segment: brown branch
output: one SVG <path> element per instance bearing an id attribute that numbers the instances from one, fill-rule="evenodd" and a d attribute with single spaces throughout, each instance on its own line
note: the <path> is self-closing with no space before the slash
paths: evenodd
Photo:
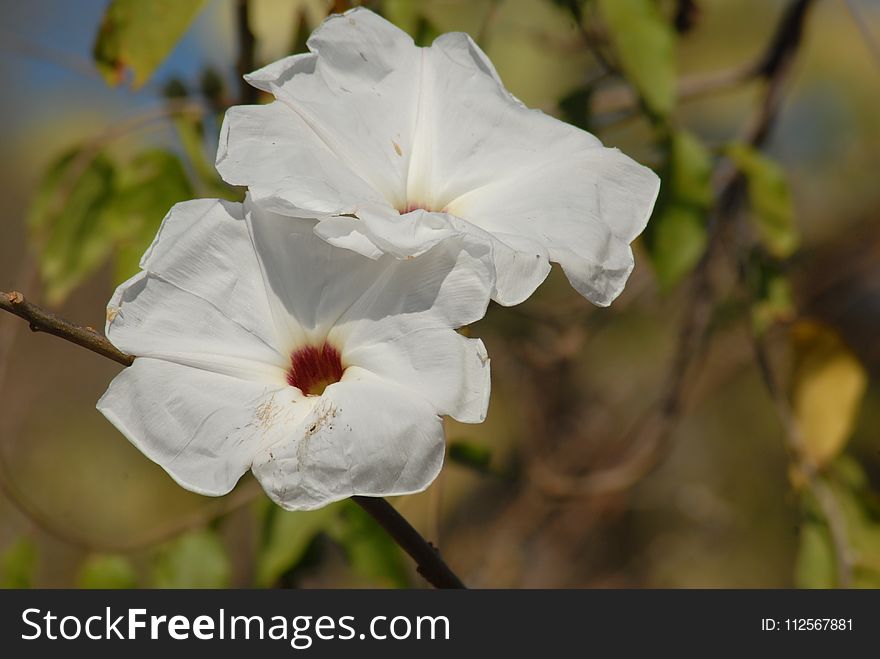
<path id="1" fill-rule="evenodd" d="M 255 38 L 250 26 L 249 11 L 249 0 L 238 0 L 236 10 L 236 21 L 239 44 L 239 53 L 237 63 L 237 71 L 239 76 L 240 92 L 239 104 L 256 104 L 258 97 L 258 90 L 244 80 L 244 76 L 255 69 Z"/>
<path id="2" fill-rule="evenodd" d="M 676 96 L 679 102 L 692 100 L 716 93 L 733 89 L 747 82 L 761 78 L 771 81 L 778 77 L 778 72 L 786 66 L 800 45 L 807 14 L 814 0 L 794 0 L 784 11 L 770 40 L 754 60 L 746 64 L 706 74 L 700 74 L 682 78 L 677 84 Z M 596 91 L 592 106 L 594 113 L 612 114 L 638 110 L 639 101 L 636 93 L 629 85 Z"/>
<path id="3" fill-rule="evenodd" d="M 461 589 L 466 588 L 441 557 L 437 549 L 423 538 L 384 498 L 376 497 L 353 496 L 352 500 L 359 505 L 374 518 L 406 553 L 410 555 L 416 563 L 418 571 L 429 583 L 440 589 Z"/>
<path id="4" fill-rule="evenodd" d="M 530 472 L 530 477 L 542 492 L 552 497 L 590 497 L 626 490 L 659 464 L 672 447 L 672 435 L 686 404 L 687 386 L 708 342 L 710 323 L 716 295 L 710 276 L 710 269 L 723 245 L 724 231 L 736 216 L 745 192 L 744 179 L 729 159 L 721 159 L 713 175 L 716 203 L 707 223 L 708 244 L 691 277 L 691 292 L 687 309 L 679 331 L 675 349 L 666 378 L 665 393 L 654 408 L 627 434 L 624 444 L 628 449 L 626 455 L 610 466 L 580 475 L 561 474 L 548 465 L 538 462 Z M 779 113 L 783 92 L 791 69 L 790 65 L 801 43 L 804 22 L 813 0 L 794 0 L 785 10 L 760 62 L 761 75 L 769 75 L 765 92 L 751 122 L 744 132 L 742 140 L 757 148 L 764 144 Z"/>
<path id="5" fill-rule="evenodd" d="M 366 510 L 416 562 L 418 572 L 436 588 L 464 588 L 463 584 L 443 560 L 436 548 L 427 541 L 383 498 L 354 496 L 353 500 Z M 53 314 L 27 301 L 21 293 L 15 292 L 8 293 L 0 292 L 0 308 L 22 318 L 28 322 L 32 331 L 46 332 L 69 341 L 126 366 L 130 366 L 135 358 L 119 350 L 104 336 L 91 328 L 79 326 L 59 318 Z"/>
<path id="6" fill-rule="evenodd" d="M 22 318 L 28 322 L 31 330 L 35 332 L 44 332 L 62 338 L 126 366 L 130 366 L 135 358 L 119 350 L 105 337 L 92 328 L 79 326 L 59 318 L 53 314 L 27 301 L 21 293 L 15 291 L 10 293 L 0 292 L 0 308 Z"/>
<path id="7" fill-rule="evenodd" d="M 597 42 L 596 35 L 585 26 L 583 22 L 583 9 L 579 3 L 576 0 L 566 3 L 582 40 L 589 50 L 603 74 L 618 73 L 618 68 L 605 56 Z"/>

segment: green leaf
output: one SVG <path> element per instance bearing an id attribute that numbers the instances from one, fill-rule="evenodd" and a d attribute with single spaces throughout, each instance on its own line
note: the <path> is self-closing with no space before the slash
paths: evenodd
<path id="1" fill-rule="evenodd" d="M 405 559 L 399 547 L 368 513 L 352 502 L 344 502 L 340 514 L 328 529 L 329 535 L 343 548 L 352 570 L 372 584 L 385 585 L 403 588 L 410 586 Z"/>
<path id="2" fill-rule="evenodd" d="M 104 210 L 107 226 L 112 231 L 116 244 L 114 269 L 116 281 L 121 282 L 138 272 L 140 258 L 152 242 L 163 219 L 173 204 L 192 198 L 193 190 L 186 173 L 178 157 L 172 153 L 161 150 L 149 150 L 138 155 L 120 171 L 120 180 L 118 188 Z"/>
<path id="3" fill-rule="evenodd" d="M 759 237 L 766 248 L 773 256 L 783 259 L 788 257 L 798 248 L 799 236 L 794 221 L 794 213 L 791 193 L 784 172 L 780 166 L 749 145 L 738 143 L 728 146 L 726 153 L 746 178 L 750 202 L 754 210 L 753 217 Z"/>
<path id="4" fill-rule="evenodd" d="M 124 165 L 115 164 L 105 153 L 93 154 L 84 148 L 70 151 L 57 160 L 45 174 L 31 207 L 28 220 L 32 240 L 40 250 L 40 271 L 49 304 L 58 304 L 111 256 L 115 256 L 117 280 L 121 281 L 137 272 L 139 259 L 151 242 L 162 219 L 173 204 L 193 197 L 193 191 L 185 171 L 177 156 L 167 151 L 151 150 L 140 154 Z"/>
<path id="5" fill-rule="evenodd" d="M 667 140 L 668 160 L 660 176 L 663 182 L 655 213 L 648 225 L 645 237 L 661 287 L 667 291 L 690 272 L 702 256 L 707 242 L 706 227 L 707 212 L 712 200 L 711 183 L 712 161 L 708 152 L 697 137 L 686 131 L 674 131 Z"/>
<path id="6" fill-rule="evenodd" d="M 127 557 L 120 555 L 106 555 L 96 554 L 88 557 L 80 568 L 77 577 L 77 587 L 88 589 L 129 589 L 137 587 L 137 576 L 133 566 Z"/>
<path id="7" fill-rule="evenodd" d="M 826 589 L 833 588 L 836 580 L 835 571 L 835 559 L 830 534 L 825 524 L 814 520 L 809 520 L 802 525 L 800 532 L 800 541 L 796 558 L 794 579 L 796 587 L 812 589 Z"/>
<path id="8" fill-rule="evenodd" d="M 655 225 L 652 230 L 651 245 L 651 253 L 658 280 L 662 289 L 666 292 L 693 270 L 704 252 L 707 241 L 704 211 L 685 205 L 671 204 L 661 210 L 653 221 Z"/>
<path id="9" fill-rule="evenodd" d="M 229 587 L 231 575 L 231 565 L 226 550 L 216 532 L 206 529 L 188 532 L 167 543 L 158 549 L 153 564 L 153 585 L 158 588 L 224 588 Z"/>
<path id="10" fill-rule="evenodd" d="M 77 148 L 62 155 L 49 169 L 39 185 L 28 219 L 32 239 L 40 251 L 40 273 L 45 286 L 47 299 L 50 304 L 58 304 L 74 288 L 104 261 L 112 249 L 113 236 L 107 225 L 107 217 L 103 212 L 114 192 L 117 174 L 115 166 L 105 153 L 92 154 L 86 149 Z"/>
<path id="11" fill-rule="evenodd" d="M 813 321 L 801 321 L 792 329 L 792 340 L 795 356 L 792 399 L 793 412 L 808 454 L 817 466 L 824 467 L 840 454 L 852 434 L 867 384 L 867 373 L 857 358 L 832 329 Z"/>
<path id="12" fill-rule="evenodd" d="M 133 72 L 132 87 L 141 87 L 170 53 L 205 3 L 204 0 L 152 0 L 148 2 L 141 0 L 112 0 L 105 12 L 93 49 L 95 63 L 109 85 L 118 85 L 124 78 L 126 69 Z"/>
<path id="13" fill-rule="evenodd" d="M 261 587 L 269 587 L 276 583 L 282 575 L 295 567 L 303 557 L 309 545 L 316 535 L 325 530 L 328 526 L 340 513 L 343 504 L 334 504 L 317 510 L 304 512 L 287 511 L 274 507 L 269 511 L 268 526 L 265 544 L 258 557 L 256 569 L 256 584 Z"/>
<path id="14" fill-rule="evenodd" d="M 710 154 L 698 137 L 685 130 L 677 130 L 671 134 L 669 142 L 670 163 L 669 176 L 663 183 L 673 191 L 677 202 L 696 206 L 700 208 L 708 208 L 712 201 L 711 177 L 712 173 L 712 160 Z"/>
<path id="15" fill-rule="evenodd" d="M 841 516 L 845 546 L 852 565 L 852 586 L 858 588 L 880 588 L 880 517 L 876 508 L 875 496 L 868 488 L 868 480 L 858 462 L 847 456 L 841 456 L 835 463 L 828 477 L 823 477 L 833 496 Z M 801 587 L 818 588 L 831 588 L 837 586 L 836 550 L 827 523 L 818 504 L 810 495 L 804 501 L 806 522 L 803 529 L 796 566 L 796 584 Z"/>
<path id="16" fill-rule="evenodd" d="M 794 319 L 796 312 L 790 283 L 784 276 L 776 274 L 769 277 L 762 288 L 758 297 L 752 307 L 752 323 L 754 331 L 758 334 L 762 334 L 775 324 L 781 322 L 789 321 Z"/>
<path id="17" fill-rule="evenodd" d="M 23 536 L 11 544 L 0 556 L 0 588 L 11 589 L 23 589 L 32 587 L 37 558 L 37 549 L 35 543 L 28 537 Z"/>
<path id="18" fill-rule="evenodd" d="M 649 109 L 660 117 L 669 114 L 675 103 L 675 80 L 676 76 L 675 55 L 675 32 L 664 19 L 655 0 L 598 0 L 598 7 L 620 60 L 620 64 L 628 80 L 635 86 Z"/>
<path id="19" fill-rule="evenodd" d="M 449 443 L 448 452 L 450 460 L 457 463 L 483 473 L 488 471 L 491 460 L 491 451 L 486 447 L 464 440 L 454 440 Z"/>

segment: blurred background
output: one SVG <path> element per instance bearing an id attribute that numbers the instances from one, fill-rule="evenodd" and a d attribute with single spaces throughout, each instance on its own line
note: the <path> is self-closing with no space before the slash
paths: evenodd
<path id="1" fill-rule="evenodd" d="M 495 307 L 469 333 L 483 338 L 493 359 L 491 413 L 483 425 L 448 424 L 448 465 L 427 492 L 392 502 L 433 543 L 470 587 L 880 587 L 880 177 L 880 1 L 854 0 L 379 0 L 367 3 L 426 45 L 443 31 L 466 30 L 487 51 L 508 88 L 525 103 L 578 125 L 659 172 L 664 188 L 648 230 L 635 244 L 636 268 L 623 295 L 608 309 L 595 308 L 574 292 L 556 267 L 536 296 L 513 310 Z M 243 197 L 218 179 L 212 166 L 222 112 L 230 105 L 268 101 L 240 83 L 240 74 L 305 47 L 306 36 L 327 14 L 359 3 L 301 0 L 3 1 L 0 34 L 0 118 L 6 128 L 0 147 L 0 193 L 5 200 L 0 248 L 0 290 L 15 291 L 75 322 L 100 328 L 114 284 L 131 275 L 169 206 L 196 197 Z M 344 503 L 310 513 L 287 513 L 272 506 L 249 476 L 227 497 L 211 499 L 187 493 L 132 447 L 94 408 L 118 365 L 46 334 L 32 334 L 21 319 L 0 313 L 0 584 L 10 587 L 424 587 L 409 560 L 358 507 Z"/>

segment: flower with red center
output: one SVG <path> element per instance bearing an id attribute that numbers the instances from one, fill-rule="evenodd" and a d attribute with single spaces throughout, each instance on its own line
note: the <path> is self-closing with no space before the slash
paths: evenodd
<path id="1" fill-rule="evenodd" d="M 108 307 L 107 336 L 118 348 L 137 356 L 132 366 L 119 373 L 97 405 L 100 411 L 141 450 L 187 489 L 210 495 L 226 494 L 249 468 L 275 502 L 289 509 L 312 509 L 356 494 L 382 496 L 408 493 L 424 489 L 438 473 L 444 457 L 443 415 L 472 423 L 484 419 L 489 396 L 489 362 L 481 341 L 463 337 L 454 329 L 483 317 L 491 288 L 490 269 L 473 249 L 449 240 L 413 260 L 375 259 L 333 246 L 314 235 L 312 221 L 277 216 L 251 205 L 198 199 L 174 206 L 141 263 L 142 272 L 118 287 Z"/>
<path id="2" fill-rule="evenodd" d="M 374 13 L 360 8 L 328 18 L 308 39 L 309 52 L 288 57 L 246 76 L 249 82 L 277 99 L 266 105 L 233 107 L 226 114 L 218 150 L 217 169 L 230 184 L 247 185 L 254 200 L 265 208 L 288 216 L 316 218 L 315 231 L 328 242 L 375 258 L 384 253 L 403 259 L 419 255 L 450 236 L 468 235 L 489 247 L 495 276 L 493 299 L 506 306 L 524 301 L 547 276 L 551 261 L 559 263 L 576 290 L 595 303 L 607 306 L 621 291 L 634 265 L 630 244 L 646 225 L 660 186 L 657 176 L 616 149 L 605 148 L 595 136 L 524 105 L 506 90 L 489 59 L 465 33 L 442 34 L 429 48 L 418 48 L 407 34 Z"/>

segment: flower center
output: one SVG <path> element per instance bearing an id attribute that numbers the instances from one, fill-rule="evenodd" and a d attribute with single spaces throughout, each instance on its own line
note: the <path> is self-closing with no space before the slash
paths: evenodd
<path id="1" fill-rule="evenodd" d="M 402 215 L 421 209 L 430 212 L 445 212 L 445 209 L 436 209 L 432 208 L 427 204 L 415 202 L 407 202 L 401 207 L 396 209 L 400 215 Z"/>
<path id="2" fill-rule="evenodd" d="M 300 348 L 291 354 L 291 365 L 287 373 L 287 380 L 288 384 L 301 390 L 305 396 L 318 396 L 322 395 L 326 387 L 341 380 L 344 370 L 339 351 L 332 345 L 325 343 L 321 346 L 308 346 Z"/>

